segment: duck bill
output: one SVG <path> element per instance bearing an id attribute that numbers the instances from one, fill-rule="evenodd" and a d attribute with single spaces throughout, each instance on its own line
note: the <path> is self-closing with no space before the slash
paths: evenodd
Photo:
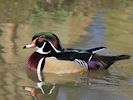
<path id="1" fill-rule="evenodd" d="M 35 46 L 35 44 L 33 43 L 26 45 L 23 47 L 24 49 L 27 48 L 34 48 Z"/>

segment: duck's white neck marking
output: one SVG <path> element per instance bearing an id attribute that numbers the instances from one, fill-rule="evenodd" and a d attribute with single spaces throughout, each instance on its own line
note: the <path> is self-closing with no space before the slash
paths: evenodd
<path id="1" fill-rule="evenodd" d="M 48 41 L 52 47 L 55 51 L 57 53 L 62 52 L 58 50 L 57 50 L 50 41 Z"/>
<path id="2" fill-rule="evenodd" d="M 39 81 L 42 81 L 43 80 L 41 74 L 41 66 L 44 59 L 44 58 L 45 57 L 41 58 L 38 64 L 37 69 L 37 74 Z"/>
<path id="3" fill-rule="evenodd" d="M 47 54 L 51 52 L 52 51 L 44 52 L 43 49 L 45 46 L 46 42 L 44 42 L 43 46 L 41 48 L 37 48 L 36 52 L 40 53 L 41 54 Z"/>
<path id="4" fill-rule="evenodd" d="M 46 94 L 44 90 L 43 89 L 43 85 L 45 85 L 44 82 L 38 82 L 37 85 L 37 87 L 41 90 L 43 94 Z M 52 93 L 55 88 L 55 83 L 50 90 L 48 94 L 49 95 Z"/>

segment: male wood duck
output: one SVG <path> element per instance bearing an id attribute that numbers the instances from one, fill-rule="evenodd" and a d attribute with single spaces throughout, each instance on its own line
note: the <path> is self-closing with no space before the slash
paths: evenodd
<path id="1" fill-rule="evenodd" d="M 127 59 L 128 59 L 132 56 L 126 55 L 110 56 L 106 56 L 95 54 L 99 51 L 106 49 L 106 47 L 99 47 L 91 49 L 86 50 L 74 49 L 63 49 L 60 42 L 59 38 L 53 33 L 49 32 L 41 32 L 35 34 L 32 39 L 32 43 L 25 46 L 23 47 L 26 48 L 32 48 L 36 47 L 36 51 L 29 57 L 28 62 L 28 68 L 29 68 L 38 72 L 44 71 L 45 72 L 60 74 L 70 73 L 74 73 L 83 71 L 87 69 L 92 69 L 97 70 L 108 69 L 110 66 L 111 65 L 117 61 Z"/>

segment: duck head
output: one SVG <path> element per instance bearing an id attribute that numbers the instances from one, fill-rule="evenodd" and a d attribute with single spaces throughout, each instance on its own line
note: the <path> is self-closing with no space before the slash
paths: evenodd
<path id="1" fill-rule="evenodd" d="M 23 86 L 23 88 L 26 92 L 30 92 L 28 93 L 32 96 L 33 100 L 34 100 L 38 99 L 36 100 L 40 99 L 38 100 L 42 99 L 40 100 L 44 99 L 45 96 L 49 96 L 54 95 L 55 91 L 57 91 L 56 86 L 55 84 L 51 84 L 42 82 L 37 82 L 36 86 Z"/>
<path id="2" fill-rule="evenodd" d="M 43 54 L 47 54 L 53 51 L 54 52 L 60 52 L 62 49 L 61 44 L 59 39 L 54 33 L 50 32 L 39 32 L 41 33 L 37 33 L 33 36 L 32 41 L 30 44 L 24 46 L 24 48 L 36 48 L 37 49 L 36 52 Z"/>

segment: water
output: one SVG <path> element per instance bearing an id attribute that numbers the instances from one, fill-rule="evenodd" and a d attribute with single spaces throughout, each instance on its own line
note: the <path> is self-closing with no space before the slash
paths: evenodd
<path id="1" fill-rule="evenodd" d="M 34 49 L 23 50 L 22 47 L 31 41 L 31 38 L 35 32 L 45 31 L 49 31 L 56 32 L 61 39 L 62 43 L 64 47 L 85 48 L 89 48 L 99 46 L 106 46 L 109 48 L 105 51 L 100 52 L 100 54 L 108 55 L 127 54 L 133 55 L 132 47 L 133 39 L 133 21 L 132 17 L 133 13 L 132 14 L 133 7 L 130 5 L 126 6 L 122 4 L 118 7 L 116 6 L 117 2 L 113 2 L 111 9 L 103 9 L 98 12 L 90 17 L 82 16 L 70 16 L 63 19 L 63 22 L 59 20 L 55 21 L 50 19 L 37 23 L 29 24 L 31 23 L 1 23 L 0 26 L 0 87 L 0 100 L 45 100 L 133 100 L 133 59 L 118 62 L 112 65 L 108 70 L 104 71 L 90 71 L 82 73 L 65 75 L 59 75 L 44 73 L 41 76 L 44 82 L 39 82 L 38 78 L 36 73 L 28 70 L 24 67 L 27 59 Z M 29 92 L 30 89 L 33 92 Z M 38 88 L 41 86 L 43 88 Z"/>

